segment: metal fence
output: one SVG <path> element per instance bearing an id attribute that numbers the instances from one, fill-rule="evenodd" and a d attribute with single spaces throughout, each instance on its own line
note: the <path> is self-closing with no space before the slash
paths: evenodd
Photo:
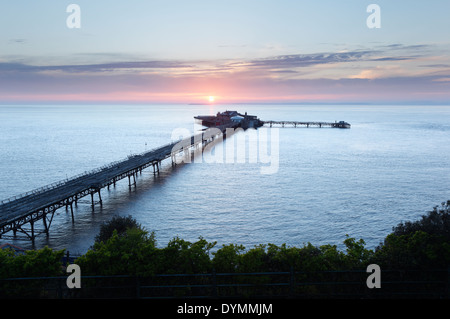
<path id="1" fill-rule="evenodd" d="M 362 270 L 310 272 L 291 271 L 287 272 L 232 273 L 176 274 L 163 274 L 145 277 L 127 276 L 81 276 L 81 288 L 68 288 L 66 283 L 67 277 L 50 277 L 12 278 L 0 280 L 0 298 L 41 298 L 45 299 L 98 298 L 162 299 L 181 298 L 314 298 L 364 299 L 389 298 L 395 299 L 399 298 L 408 299 L 413 298 L 450 299 L 450 270 L 428 270 L 424 271 L 412 270 L 384 270 L 381 275 L 381 288 L 368 288 L 366 281 L 369 274 Z"/>

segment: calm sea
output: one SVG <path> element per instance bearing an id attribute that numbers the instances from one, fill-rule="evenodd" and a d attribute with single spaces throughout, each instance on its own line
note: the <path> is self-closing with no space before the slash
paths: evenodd
<path id="1" fill-rule="evenodd" d="M 211 154 L 204 154 L 204 160 L 172 167 L 170 159 L 163 162 L 160 175 L 155 177 L 151 166 L 138 177 L 136 186 L 129 190 L 127 179 L 120 181 L 115 188 L 102 190 L 103 206 L 92 211 L 89 203 L 80 203 L 75 210 L 75 224 L 66 209 L 59 209 L 53 218 L 49 237 L 42 235 L 36 239 L 35 248 L 47 246 L 57 249 L 67 249 L 74 254 L 83 254 L 92 244 L 101 224 L 115 216 L 132 216 L 148 230 L 155 232 L 158 244 L 161 248 L 176 236 L 194 242 L 201 236 L 209 241 L 217 241 L 219 247 L 224 244 L 241 244 L 248 248 L 267 243 L 301 246 L 309 242 L 314 245 L 333 244 L 341 248 L 346 235 L 365 240 L 367 247 L 373 249 L 402 221 L 415 220 L 450 197 L 450 107 L 446 106 L 297 105 L 240 105 L 236 106 L 204 105 L 41 105 L 37 106 L 0 106 L 0 200 L 91 170 L 109 163 L 165 144 L 174 139 L 174 132 L 197 132 L 202 127 L 194 124 L 193 116 L 231 110 L 257 115 L 261 120 L 332 121 L 344 120 L 352 124 L 351 129 L 315 128 L 280 128 L 268 133 L 277 131 L 279 139 L 273 138 L 267 151 L 278 149 L 277 167 L 271 174 L 261 174 L 261 168 L 271 165 L 267 162 L 221 162 L 207 159 L 232 139 L 226 141 Z M 31 242 L 1 238 L 0 243 L 10 242 L 25 248 L 31 248 Z"/>

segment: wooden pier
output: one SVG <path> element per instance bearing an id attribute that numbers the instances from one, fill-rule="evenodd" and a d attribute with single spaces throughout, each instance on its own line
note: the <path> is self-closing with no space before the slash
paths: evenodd
<path id="1" fill-rule="evenodd" d="M 351 126 L 350 124 L 344 121 L 334 122 L 310 122 L 290 121 L 264 121 L 264 126 L 275 127 L 296 127 L 294 128 L 301 127 L 316 127 L 323 128 L 321 127 L 343 128 L 350 128 Z"/>
<path id="2" fill-rule="evenodd" d="M 123 160 L 114 162 L 89 172 L 18 195 L 0 202 L 0 238 L 11 231 L 16 238 L 18 232 L 25 235 L 25 237 L 33 241 L 37 235 L 44 233 L 49 234 L 49 229 L 57 209 L 65 207 L 70 213 L 74 223 L 74 205 L 76 206 L 81 198 L 90 195 L 92 211 L 96 204 L 102 205 L 101 190 L 106 187 L 115 186 L 118 181 L 128 177 L 129 188 L 136 185 L 136 177 L 142 170 L 151 166 L 155 175 L 159 173 L 161 162 L 171 157 L 172 165 L 176 165 L 176 157 L 181 153 L 190 155 L 192 151 L 205 146 L 215 141 L 221 134 L 225 135 L 226 128 L 235 128 L 235 124 L 230 123 L 192 136 L 157 148 L 141 154 L 130 156 Z M 37 221 L 42 221 L 42 225 L 36 225 Z"/>

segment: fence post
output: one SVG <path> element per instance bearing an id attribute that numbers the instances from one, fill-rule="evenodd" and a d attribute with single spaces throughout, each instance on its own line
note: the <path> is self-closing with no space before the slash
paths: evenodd
<path id="1" fill-rule="evenodd" d="M 212 274 L 212 295 L 213 297 L 217 297 L 217 278 L 215 269 L 213 267 Z"/>
<path id="2" fill-rule="evenodd" d="M 136 299 L 140 299 L 141 295 L 140 297 L 140 281 L 138 276 L 135 277 L 136 291 Z"/>
<path id="3" fill-rule="evenodd" d="M 290 294 L 291 297 L 294 296 L 295 277 L 294 267 L 292 265 L 290 268 L 290 276 L 289 280 Z"/>
<path id="4" fill-rule="evenodd" d="M 447 269 L 447 297 L 450 298 L 450 265 Z"/>
<path id="5" fill-rule="evenodd" d="M 59 299 L 63 299 L 62 287 L 62 283 L 61 285 L 62 280 L 59 278 L 56 279 L 57 289 L 56 298 Z"/>

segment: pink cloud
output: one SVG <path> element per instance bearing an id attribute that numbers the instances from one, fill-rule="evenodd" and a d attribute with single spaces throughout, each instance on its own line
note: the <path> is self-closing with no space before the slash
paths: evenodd
<path id="1" fill-rule="evenodd" d="M 16 63 L 0 63 L 0 102 L 70 102 L 147 103 L 155 102 L 172 103 L 207 103 L 209 96 L 215 96 L 216 103 L 285 102 L 389 102 L 428 100 L 433 101 L 450 101 L 450 82 L 439 80 L 450 76 L 445 74 L 408 74 L 407 68 L 390 67 L 384 63 L 406 63 L 414 59 L 403 57 L 381 57 L 378 51 L 376 56 L 369 51 L 339 53 L 337 54 L 290 55 L 250 61 L 200 61 L 188 63 L 151 61 L 147 62 L 130 62 L 78 65 L 44 66 L 34 66 Z M 373 68 L 371 73 L 364 73 L 365 68 L 361 66 L 359 76 L 345 75 L 346 65 L 357 63 L 383 63 L 383 68 Z M 333 72 L 333 78 L 316 78 L 323 66 Z M 375 77 L 373 69 L 378 71 Z M 343 72 L 341 77 L 335 75 Z"/>

